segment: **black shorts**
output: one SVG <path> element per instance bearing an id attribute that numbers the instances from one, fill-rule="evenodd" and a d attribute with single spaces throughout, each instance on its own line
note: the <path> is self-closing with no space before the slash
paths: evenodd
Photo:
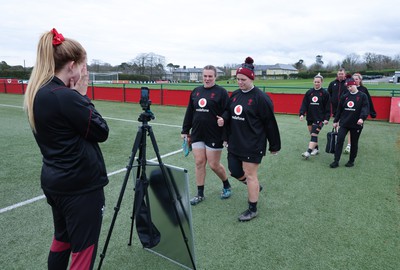
<path id="1" fill-rule="evenodd" d="M 243 162 L 245 162 L 259 164 L 261 163 L 263 156 L 253 157 L 242 157 L 228 152 L 228 157 L 227 155 L 228 161 L 228 168 L 232 176 L 238 179 L 244 176 L 245 174 L 244 170 L 243 169 Z"/>

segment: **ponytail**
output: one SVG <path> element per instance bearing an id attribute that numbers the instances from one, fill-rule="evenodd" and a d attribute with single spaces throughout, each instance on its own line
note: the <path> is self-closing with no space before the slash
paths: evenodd
<path id="1" fill-rule="evenodd" d="M 86 52 L 80 43 L 74 40 L 65 38 L 54 29 L 52 30 L 43 34 L 39 41 L 37 49 L 37 58 L 30 77 L 24 99 L 24 109 L 27 114 L 29 123 L 33 131 L 36 132 L 33 106 L 35 97 L 39 89 L 51 81 L 57 71 L 61 70 L 70 60 L 79 63 L 86 60 Z"/>

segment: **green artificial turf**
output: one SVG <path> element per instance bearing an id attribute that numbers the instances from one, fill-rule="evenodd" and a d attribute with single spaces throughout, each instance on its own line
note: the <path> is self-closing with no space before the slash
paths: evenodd
<path id="1" fill-rule="evenodd" d="M 192 207 L 192 219 L 197 269 L 400 269 L 400 151 L 400 125 L 379 121 L 367 121 L 360 138 L 358 155 L 354 168 L 345 168 L 348 155 L 342 155 L 340 166 L 335 169 L 328 168 L 334 156 L 321 151 L 319 155 L 306 160 L 302 160 L 301 153 L 307 149 L 309 138 L 306 124 L 293 115 L 277 115 L 282 141 L 282 149 L 277 156 L 266 155 L 259 169 L 259 179 L 264 188 L 260 195 L 258 206 L 260 216 L 247 223 L 237 222 L 237 216 L 247 208 L 247 191 L 245 186 L 231 178 L 233 196 L 225 201 L 218 198 L 223 184 L 208 168 L 205 189 L 206 200 L 200 204 Z M 40 182 L 41 157 L 22 108 L 22 95 L 0 94 L 0 210 L 41 195 Z M 0 213 L 0 264 L 2 269 L 45 269 L 53 231 L 51 212 L 45 198 L 17 208 Z M 133 198 L 133 183 L 129 181 L 103 264 L 103 269 L 182 269 L 167 260 L 143 249 L 135 233 L 132 246 L 128 246 Z M 106 118 L 110 128 L 110 137 L 101 146 L 109 174 L 121 169 L 127 165 L 139 124 L 136 120 L 142 111 L 139 104 L 95 101 L 96 108 Z M 157 118 L 148 123 L 152 126 L 161 155 L 181 149 L 180 131 L 185 108 L 153 105 L 152 110 Z M 98 255 L 103 248 L 121 188 L 124 172 L 110 176 L 110 182 L 105 189 L 107 204 L 99 246 Z M 196 193 L 193 156 L 184 157 L 182 152 L 164 158 L 162 162 L 188 169 L 191 197 Z M 319 139 L 321 149 L 325 147 L 327 133 L 331 128 L 331 123 L 321 131 Z M 156 156 L 148 140 L 147 158 L 151 159 Z M 227 169 L 226 154 L 224 150 L 222 162 Z"/>

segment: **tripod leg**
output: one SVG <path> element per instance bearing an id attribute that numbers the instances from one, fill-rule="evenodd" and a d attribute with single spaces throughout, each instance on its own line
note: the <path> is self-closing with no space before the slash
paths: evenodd
<path id="1" fill-rule="evenodd" d="M 121 204 L 129 177 L 131 171 L 135 156 L 140 144 L 143 132 L 142 129 L 139 129 L 136 136 L 129 162 L 128 161 L 127 170 L 123 183 L 117 203 L 115 207 L 114 208 L 114 213 L 112 221 L 109 229 L 104 247 L 101 254 L 100 253 L 100 258 L 101 258 L 99 263 L 98 268 L 100 270 L 105 256 L 112 233 Z"/>
<path id="2" fill-rule="evenodd" d="M 145 167 L 143 167 L 143 162 L 146 162 L 145 154 L 146 144 L 146 133 L 142 129 L 141 134 L 139 151 L 138 160 L 138 167 L 136 177 L 135 186 L 135 190 L 136 188 L 136 182 L 141 180 L 141 175 L 146 173 L 145 172 Z M 135 218 L 135 214 L 140 207 L 140 202 L 139 204 L 139 208 L 138 208 L 138 204 L 136 198 L 137 196 L 136 189 L 135 191 L 133 201 L 133 205 L 131 219 L 130 235 L 128 244 L 129 246 L 132 244 L 133 232 L 134 222 Z"/>

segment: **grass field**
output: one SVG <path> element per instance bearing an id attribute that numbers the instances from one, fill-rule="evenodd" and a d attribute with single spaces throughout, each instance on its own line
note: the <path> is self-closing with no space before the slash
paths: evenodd
<path id="1" fill-rule="evenodd" d="M 355 167 L 351 168 L 344 167 L 347 156 L 343 155 L 339 169 L 328 168 L 334 156 L 323 152 L 307 161 L 301 159 L 301 153 L 305 151 L 309 140 L 306 124 L 293 115 L 277 115 L 282 139 L 282 149 L 278 156 L 265 156 L 259 171 L 259 180 L 264 187 L 259 200 L 259 217 L 247 223 L 239 223 L 236 218 L 247 206 L 247 192 L 244 186 L 232 179 L 233 195 L 229 200 L 220 200 L 219 195 L 222 186 L 217 177 L 208 170 L 204 202 L 192 208 L 192 217 L 197 269 L 368 269 L 400 269 L 400 125 L 377 121 L 367 121 L 360 139 L 359 152 Z M 0 94 L 0 231 L 0 269 L 45 269 L 48 251 L 53 232 L 50 206 L 42 199 L 12 209 L 6 208 L 43 194 L 40 187 L 41 156 L 28 125 L 22 106 L 23 95 Z M 131 181 L 127 188 L 103 265 L 102 269 L 182 269 L 176 265 L 143 249 L 135 234 L 132 246 L 127 246 L 132 208 L 133 186 Z M 110 127 L 110 138 L 101 145 L 109 174 L 126 167 L 139 124 L 136 120 L 142 111 L 138 104 L 95 101 L 96 107 L 107 120 Z M 181 148 L 180 131 L 185 108 L 153 105 L 152 110 L 157 118 L 151 122 L 161 155 L 173 152 Z M 110 175 L 110 184 L 105 188 L 107 205 L 99 246 L 102 251 L 124 176 L 123 172 Z M 188 169 L 191 195 L 195 194 L 194 173 L 194 158 L 190 155 L 185 158 L 181 153 L 162 158 L 165 163 Z M 325 147 L 327 131 L 331 128 L 331 123 L 320 132 L 320 145 Z M 147 153 L 148 159 L 156 157 L 150 147 Z M 221 162 L 227 167 L 225 151 Z"/>

